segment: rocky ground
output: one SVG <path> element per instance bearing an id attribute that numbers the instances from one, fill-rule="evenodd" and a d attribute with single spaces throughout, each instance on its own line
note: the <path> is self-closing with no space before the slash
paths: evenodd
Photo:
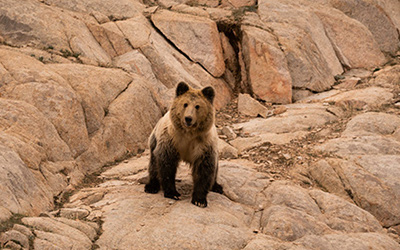
<path id="1" fill-rule="evenodd" d="M 104 167 L 101 172 L 87 178 L 85 184 L 67 193 L 57 209 L 37 217 L 14 216 L 3 226 L 0 241 L 3 247 L 14 249 L 225 249 L 400 249 L 400 173 L 398 168 L 400 161 L 400 98 L 399 94 L 400 72 L 398 65 L 389 65 L 375 72 L 355 71 L 349 73 L 338 81 L 335 88 L 327 92 L 306 97 L 293 104 L 283 105 L 260 105 L 258 101 L 244 102 L 242 94 L 217 114 L 217 125 L 220 135 L 220 165 L 219 180 L 224 188 L 224 194 L 209 193 L 209 207 L 199 208 L 190 203 L 192 184 L 188 166 L 182 164 L 178 172 L 177 187 L 183 197 L 177 201 L 164 198 L 161 192 L 154 195 L 143 192 L 149 157 L 147 151 L 114 165 Z M 350 87 L 345 84 L 349 78 L 359 77 L 357 83 Z"/>

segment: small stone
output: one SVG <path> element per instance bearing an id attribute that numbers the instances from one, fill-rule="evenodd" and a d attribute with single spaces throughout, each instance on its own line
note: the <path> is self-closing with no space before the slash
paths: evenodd
<path id="1" fill-rule="evenodd" d="M 85 209 L 75 208 L 62 208 L 60 211 L 60 216 L 65 218 L 72 219 L 82 219 L 88 216 L 89 215 L 89 211 Z"/>
<path id="2" fill-rule="evenodd" d="M 292 158 L 292 156 L 291 155 L 287 153 L 288 154 L 285 153 L 283 154 L 282 154 L 285 159 L 288 160 Z"/>
<path id="3" fill-rule="evenodd" d="M 228 140 L 232 140 L 236 138 L 237 136 L 236 134 L 231 127 L 227 126 L 225 126 L 224 128 L 223 126 L 222 132 L 227 138 Z"/>
<path id="4" fill-rule="evenodd" d="M 232 117 L 232 116 L 228 114 L 224 114 L 224 117 L 227 119 L 231 119 Z"/>
<path id="5" fill-rule="evenodd" d="M 283 113 L 287 111 L 287 108 L 284 106 L 278 106 L 274 109 L 273 113 L 274 115 L 278 115 Z"/>
<path id="6" fill-rule="evenodd" d="M 341 82 L 341 83 L 333 87 L 336 89 L 353 89 L 361 80 L 361 78 L 357 77 L 349 77 L 351 78 L 347 78 L 342 81 Z"/>
<path id="7" fill-rule="evenodd" d="M 238 158 L 238 149 L 235 148 L 223 140 L 220 140 L 218 143 L 218 151 L 221 158 L 228 159 L 233 159 Z"/>
<path id="8" fill-rule="evenodd" d="M 143 11 L 143 15 L 147 17 L 149 17 L 156 12 L 159 7 L 160 6 L 153 6 L 151 7 L 145 8 Z"/>
<path id="9" fill-rule="evenodd" d="M 252 98 L 249 94 L 239 94 L 238 101 L 238 110 L 241 114 L 253 117 L 262 116 L 260 117 L 266 118 L 267 116 L 268 109 L 261 104 L 256 100 Z"/>

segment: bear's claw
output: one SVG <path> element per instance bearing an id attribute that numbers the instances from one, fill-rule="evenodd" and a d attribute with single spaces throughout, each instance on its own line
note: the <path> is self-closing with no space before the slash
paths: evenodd
<path id="1" fill-rule="evenodd" d="M 203 208 L 207 207 L 207 202 L 206 198 L 196 199 L 192 198 L 192 199 L 191 203 L 195 205 Z"/>
<path id="2" fill-rule="evenodd" d="M 168 192 L 164 191 L 164 197 L 166 198 L 175 199 L 173 200 L 178 200 L 181 198 L 178 198 L 182 195 L 176 191 L 174 191 Z"/>

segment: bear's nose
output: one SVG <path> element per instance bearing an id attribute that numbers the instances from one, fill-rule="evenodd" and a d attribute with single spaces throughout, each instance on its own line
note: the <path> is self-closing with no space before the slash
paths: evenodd
<path id="1" fill-rule="evenodd" d="M 190 117 L 185 117 L 185 121 L 188 126 L 190 126 L 192 122 L 192 118 Z"/>

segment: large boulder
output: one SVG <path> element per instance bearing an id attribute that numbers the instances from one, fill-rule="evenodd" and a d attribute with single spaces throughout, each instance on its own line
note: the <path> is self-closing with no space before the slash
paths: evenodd
<path id="1" fill-rule="evenodd" d="M 378 2 L 363 0 L 348 0 L 344 1 L 340 0 L 333 0 L 329 2 L 333 7 L 337 8 L 350 17 L 360 22 L 366 26 L 372 34 L 377 43 L 382 51 L 387 52 L 394 54 L 399 48 L 399 43 L 398 32 L 393 22 L 388 14 L 380 7 Z"/>
<path id="2" fill-rule="evenodd" d="M 2 36 L 7 43 L 14 46 L 24 46 L 29 45 L 41 49 L 51 48 L 62 52 L 66 55 L 76 56 L 80 55 L 103 65 L 110 63 L 110 57 L 101 47 L 97 42 L 83 21 L 76 17 L 70 15 L 60 9 L 51 7 L 36 1 L 23 1 L 13 2 L 2 0 L 0 4 L 2 7 L 0 11 L 1 23 L 0 27 Z M 44 15 L 48 18 L 43 19 Z"/>
<path id="3" fill-rule="evenodd" d="M 249 82 L 255 95 L 262 100 L 273 103 L 281 103 L 286 104 L 292 102 L 292 79 L 290 75 L 287 62 L 284 54 L 281 50 L 278 44 L 278 40 L 269 32 L 254 27 L 246 26 L 242 26 L 242 32 L 243 36 L 242 41 L 243 53 Z"/>
<path id="4" fill-rule="evenodd" d="M 93 66 L 76 64 L 55 64 L 51 65 L 47 65 L 47 67 L 62 76 L 71 86 L 80 99 L 82 107 L 84 112 L 86 125 L 89 135 L 90 135 L 99 129 L 105 116 L 108 111 L 108 107 L 113 100 L 125 89 L 132 80 L 131 76 L 121 70 L 115 69 L 106 69 Z"/>
<path id="5" fill-rule="evenodd" d="M 52 199 L 52 195 L 48 193 L 41 182 L 26 166 L 17 153 L 0 144 L 0 194 L 2 198 L 0 201 L 1 214 L 0 218 L 0 222 L 7 220 L 12 214 L 26 214 L 35 215 L 45 210 L 51 209 L 53 206 Z M 18 182 L 18 186 L 14 184 Z"/>
<path id="6" fill-rule="evenodd" d="M 216 23 L 208 18 L 173 12 L 165 10 L 161 10 L 153 14 L 151 18 L 156 27 L 179 49 L 189 57 L 192 61 L 200 63 L 207 71 L 215 77 L 220 77 L 225 71 L 225 66 L 219 34 Z"/>
<path id="7" fill-rule="evenodd" d="M 259 1 L 259 14 L 262 21 L 272 30 L 280 45 L 280 49 L 284 52 L 292 79 L 293 87 L 299 88 L 303 88 L 318 92 L 329 89 L 333 85 L 334 81 L 333 76 L 337 74 L 341 74 L 343 70 L 337 57 L 334 48 L 326 34 L 324 26 L 319 18 L 307 4 L 300 4 L 287 1 Z"/>
<path id="8" fill-rule="evenodd" d="M 342 64 L 350 68 L 373 68 L 385 63 L 386 59 L 380 49 L 379 45 L 374 38 L 370 30 L 358 21 L 347 16 L 338 10 L 329 9 L 327 10 L 318 10 L 316 13 L 321 20 L 325 28 L 327 36 L 328 36 Z M 358 44 L 360 46 L 354 46 L 354 44 Z"/>

